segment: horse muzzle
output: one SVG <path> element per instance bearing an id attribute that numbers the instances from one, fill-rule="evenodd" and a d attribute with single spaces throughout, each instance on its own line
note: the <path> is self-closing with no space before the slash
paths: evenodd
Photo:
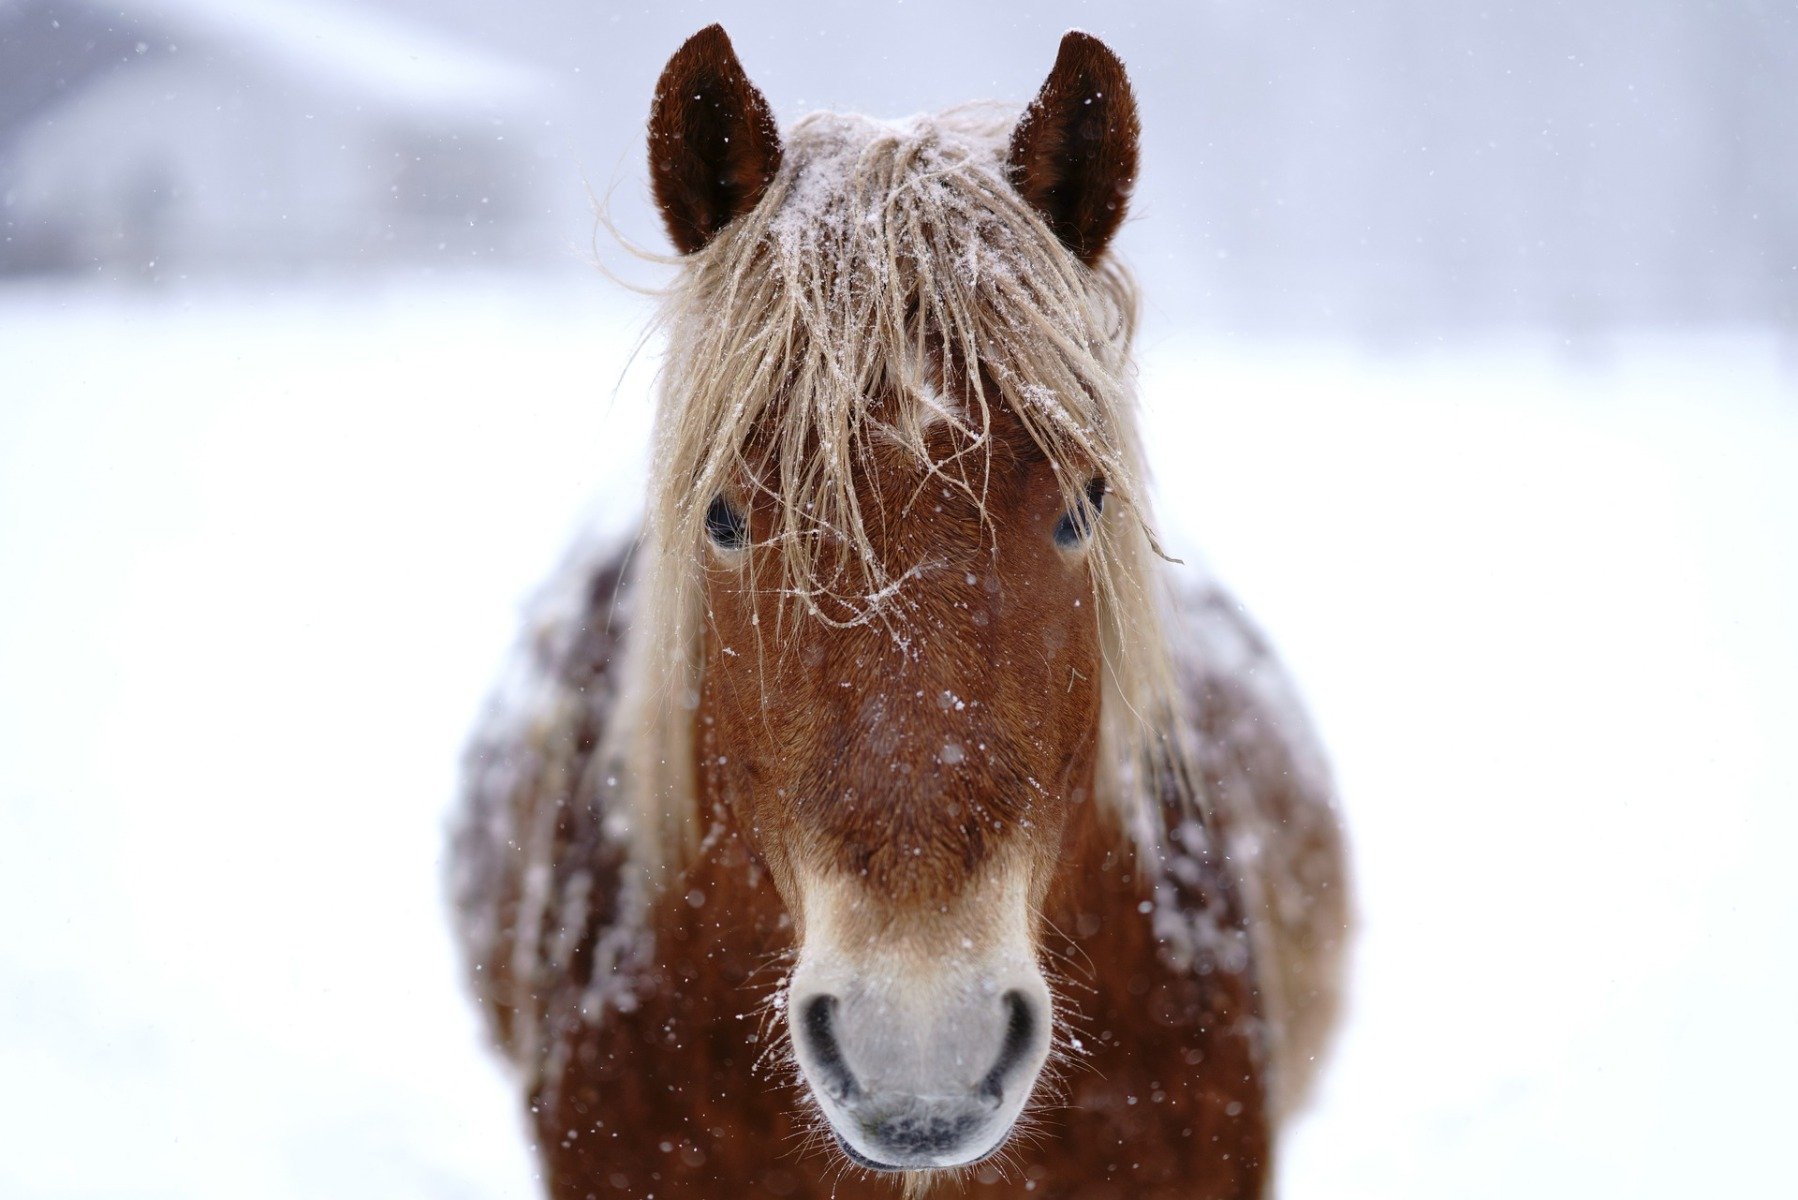
<path id="1" fill-rule="evenodd" d="M 959 961 L 906 968 L 893 964 L 878 972 L 854 971 L 844 962 L 807 960 L 804 955 L 789 987 L 788 1020 L 800 1068 L 847 1157 L 862 1167 L 885 1171 L 941 1169 L 968 1165 L 989 1156 L 1003 1143 L 1029 1099 L 1048 1053 L 1052 1009 L 1046 986 L 1034 963 L 1019 955 L 988 963 Z"/>

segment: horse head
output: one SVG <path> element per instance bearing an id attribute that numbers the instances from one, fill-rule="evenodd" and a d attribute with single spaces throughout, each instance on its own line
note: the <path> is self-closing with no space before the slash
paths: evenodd
<path id="1" fill-rule="evenodd" d="M 1148 611 L 1132 564 L 1151 552 L 1125 404 L 1131 293 L 1104 260 L 1136 174 L 1137 119 L 1123 65 L 1098 39 L 1070 32 L 1043 89 L 1016 123 L 975 112 L 892 126 L 824 114 L 799 123 L 785 146 L 765 98 L 749 81 L 722 28 L 690 38 L 663 71 L 649 125 L 652 188 L 683 267 L 673 289 L 651 518 L 649 601 L 685 613 L 662 687 L 672 722 L 684 724 L 695 813 L 719 812 L 744 836 L 790 914 L 797 948 L 783 1014 L 802 1079 L 848 1157 L 867 1168 L 922 1171 L 970 1164 L 998 1150 L 1024 1111 L 1055 1045 L 1055 1003 L 1040 964 L 1046 902 L 1059 883 L 1069 837 L 1109 785 L 1101 768 L 1108 715 L 1123 728 L 1134 696 L 1118 665 L 1131 658 L 1131 611 Z"/>

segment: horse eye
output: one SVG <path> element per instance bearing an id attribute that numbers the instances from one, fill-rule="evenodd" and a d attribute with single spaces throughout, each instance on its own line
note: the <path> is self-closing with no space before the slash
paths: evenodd
<path id="1" fill-rule="evenodd" d="M 705 515 L 705 526 L 707 534 L 716 545 L 723 549 L 735 550 L 744 548 L 749 543 L 749 531 L 744 516 L 729 504 L 722 496 L 717 496 L 711 503 Z"/>
<path id="2" fill-rule="evenodd" d="M 1063 514 L 1054 531 L 1055 542 L 1064 547 L 1071 547 L 1085 540 L 1091 533 L 1102 510 L 1106 487 L 1105 479 L 1101 476 L 1092 479 L 1086 487 L 1084 503 Z"/>

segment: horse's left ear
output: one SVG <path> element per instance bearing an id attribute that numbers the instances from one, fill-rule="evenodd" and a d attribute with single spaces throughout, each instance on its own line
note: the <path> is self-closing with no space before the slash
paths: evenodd
<path id="1" fill-rule="evenodd" d="M 1100 259 L 1124 217 L 1137 170 L 1139 125 L 1135 101 L 1122 62 L 1101 40 L 1078 30 L 1065 33 L 1051 74 L 1016 126 L 1010 142 L 1009 167 L 1012 183 L 1071 251 L 1090 267 Z"/>
<path id="2" fill-rule="evenodd" d="M 683 255 L 703 248 L 729 221 L 754 209 L 780 166 L 782 150 L 774 119 L 764 96 L 749 80 L 722 25 L 713 24 L 692 36 L 671 58 L 658 81 L 649 124 L 649 161 L 654 195 L 672 241 Z"/>

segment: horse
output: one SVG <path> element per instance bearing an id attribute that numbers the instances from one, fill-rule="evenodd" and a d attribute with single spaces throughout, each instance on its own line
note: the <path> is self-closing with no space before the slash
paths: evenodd
<path id="1" fill-rule="evenodd" d="M 661 74 L 648 123 L 650 183 L 679 265 L 659 315 L 667 336 L 641 533 L 626 545 L 579 544 L 529 617 L 516 659 L 470 745 L 451 840 L 451 889 L 467 977 L 498 1049 L 516 1073 L 543 1182 L 555 1199 L 922 1196 L 948 1181 L 982 1196 L 1248 1198 L 1271 1194 L 1276 1132 L 1306 1098 L 1339 1007 L 1350 906 L 1342 831 L 1326 762 L 1270 647 L 1214 580 L 1167 557 L 1157 540 L 1138 439 L 1131 353 L 1136 287 L 1108 252 L 1136 178 L 1139 120 L 1123 63 L 1096 37 L 1068 32 L 1045 84 L 1022 113 L 981 103 L 897 122 L 818 112 L 782 131 L 718 25 L 687 40 Z"/>

